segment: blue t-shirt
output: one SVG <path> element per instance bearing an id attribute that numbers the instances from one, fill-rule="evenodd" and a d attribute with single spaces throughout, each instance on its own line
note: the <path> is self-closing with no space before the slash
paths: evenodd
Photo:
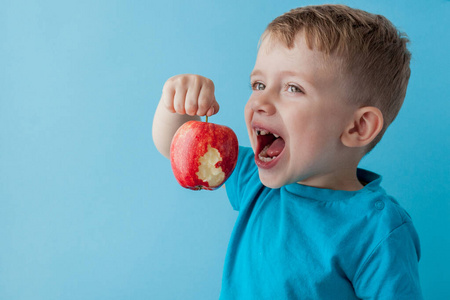
<path id="1" fill-rule="evenodd" d="M 418 273 L 418 263 L 420 256 L 419 240 L 408 213 L 380 187 L 381 176 L 358 168 L 358 179 L 366 184 L 360 191 L 342 191 L 316 188 L 295 183 L 276 189 L 266 188 L 260 181 L 251 149 L 241 147 L 237 167 L 226 183 L 226 189 L 231 204 L 239 213 L 230 241 L 225 261 L 220 299 L 317 299 L 384 299 L 409 300 L 422 299 Z"/>

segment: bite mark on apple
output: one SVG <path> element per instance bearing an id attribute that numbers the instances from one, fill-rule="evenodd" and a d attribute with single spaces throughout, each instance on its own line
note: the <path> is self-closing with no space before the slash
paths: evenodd
<path id="1" fill-rule="evenodd" d="M 223 182 L 225 177 L 225 173 L 223 172 L 221 167 L 216 167 L 216 164 L 222 160 L 220 153 L 217 149 L 212 147 L 208 144 L 208 150 L 203 156 L 199 158 L 200 165 L 199 166 L 199 170 L 196 174 L 200 180 L 207 182 L 210 187 L 218 186 Z"/>

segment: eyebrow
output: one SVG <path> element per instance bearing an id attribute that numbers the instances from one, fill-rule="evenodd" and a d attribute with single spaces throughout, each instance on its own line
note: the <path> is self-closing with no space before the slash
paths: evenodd
<path id="1" fill-rule="evenodd" d="M 262 75 L 262 72 L 259 70 L 253 70 L 250 75 L 250 77 L 258 75 Z"/>
<path id="2" fill-rule="evenodd" d="M 287 71 L 282 71 L 281 70 L 280 75 L 284 76 L 289 75 L 287 76 L 292 76 L 299 77 L 309 85 L 314 85 L 314 81 L 308 76 L 306 74 L 293 71 L 291 71 L 285 70 Z M 250 75 L 250 79 L 253 76 L 263 75 L 263 73 L 262 71 L 257 69 L 257 70 L 252 71 Z"/>

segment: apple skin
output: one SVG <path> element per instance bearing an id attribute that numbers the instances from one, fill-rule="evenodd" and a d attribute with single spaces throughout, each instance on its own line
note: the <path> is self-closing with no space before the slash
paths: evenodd
<path id="1" fill-rule="evenodd" d="M 226 126 L 208 122 L 196 121 L 188 121 L 179 128 L 173 137 L 170 149 L 170 159 L 173 172 L 177 181 L 182 187 L 193 190 L 214 190 L 220 187 L 229 177 L 232 173 L 236 165 L 238 156 L 238 142 L 237 137 L 233 130 Z M 213 184 L 199 178 L 198 172 L 202 163 L 200 161 L 210 149 L 210 154 L 220 154 L 221 160 L 210 166 L 221 175 Z"/>

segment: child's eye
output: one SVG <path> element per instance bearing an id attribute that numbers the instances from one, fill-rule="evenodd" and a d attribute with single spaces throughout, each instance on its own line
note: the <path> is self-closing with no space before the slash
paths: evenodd
<path id="1" fill-rule="evenodd" d="M 303 91 L 298 87 L 294 85 L 290 84 L 288 84 L 287 87 L 287 91 L 293 93 L 302 93 Z"/>
<path id="2" fill-rule="evenodd" d="M 263 90 L 265 89 L 265 85 L 263 83 L 259 82 L 255 82 L 253 83 L 252 84 L 252 89 L 255 90 Z"/>

